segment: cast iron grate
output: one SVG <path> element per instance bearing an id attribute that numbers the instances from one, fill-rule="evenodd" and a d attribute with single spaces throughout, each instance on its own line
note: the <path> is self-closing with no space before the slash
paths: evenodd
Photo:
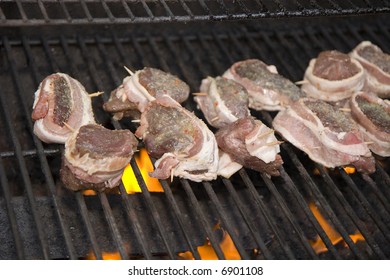
<path id="1" fill-rule="evenodd" d="M 46 75 L 58 71 L 65 72 L 80 80 L 90 92 L 105 91 L 104 95 L 93 100 L 97 121 L 108 127 L 136 129 L 130 121 L 114 122 L 100 107 L 111 91 L 120 84 L 125 74 L 123 64 L 135 70 L 147 65 L 157 67 L 178 75 L 190 84 L 192 91 L 196 91 L 202 78 L 208 75 L 219 75 L 235 61 L 252 57 L 257 57 L 277 66 L 280 72 L 294 81 L 300 80 L 308 61 L 322 50 L 335 49 L 347 52 L 362 40 L 370 40 L 390 53 L 390 27 L 387 21 L 379 19 L 373 23 L 318 24 L 296 29 L 263 29 L 259 23 L 248 26 L 242 23 L 223 26 L 213 31 L 195 31 L 184 26 L 178 32 L 162 28 L 157 32 L 123 34 L 115 31 L 111 34 L 41 37 L 1 38 L 0 91 L 0 185 L 0 259 L 53 259 L 104 258 L 107 252 L 114 253 L 123 259 L 180 259 L 183 252 L 190 252 L 195 259 L 201 258 L 198 247 L 208 242 L 219 259 L 229 258 L 220 241 L 228 235 L 234 245 L 238 256 L 243 259 L 388 259 L 390 255 L 390 194 L 389 159 L 377 159 L 377 172 L 369 176 L 358 174 L 347 174 L 344 169 L 328 170 L 312 162 L 303 154 L 287 143 L 282 145 L 282 156 L 285 162 L 280 177 L 271 178 L 249 170 L 242 170 L 229 180 L 219 178 L 214 182 L 196 183 L 176 178 L 172 183 L 162 181 L 163 193 L 149 192 L 135 161 L 131 163 L 143 193 L 127 194 L 123 185 L 113 192 L 89 196 L 68 191 L 62 185 L 58 177 L 62 146 L 42 144 L 32 133 L 31 109 L 33 93 Z M 319 223 L 311 209 L 312 204 L 319 209 L 327 221 L 338 234 L 341 242 L 332 242 L 330 234 Z M 316 253 L 311 243 L 319 237 L 325 245 L 326 252 Z M 274 115 L 265 112 L 252 112 L 269 125 Z M 189 100 L 184 106 L 201 116 L 193 102 Z M 365 239 L 355 243 L 351 236 L 359 232 Z"/>
<path id="2" fill-rule="evenodd" d="M 129 0 L 62 0 L 58 1 L 52 0 L 5 0 L 0 2 L 0 26 L 24 26 L 86 24 L 90 25 L 99 24 L 141 23 L 152 22 L 178 22 L 220 20 L 235 20 L 280 17 L 295 17 L 366 14 L 390 12 L 390 3 L 386 0 L 379 1 L 357 0 L 340 1 L 328 0 L 324 1 L 310 0 L 296 0 L 292 1 L 286 0 L 246 0 L 226 1 L 220 0 L 216 1 L 204 0 L 143 0 L 139 1 Z"/>

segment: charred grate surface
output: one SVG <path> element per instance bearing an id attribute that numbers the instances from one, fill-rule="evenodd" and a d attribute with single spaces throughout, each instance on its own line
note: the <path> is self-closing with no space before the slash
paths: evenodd
<path id="1" fill-rule="evenodd" d="M 141 23 L 160 22 L 182 22 L 212 20 L 216 21 L 284 17 L 301 17 L 367 14 L 381 13 L 390 11 L 390 5 L 387 0 L 379 1 L 368 1 L 364 0 L 343 2 L 331 0 L 320 1 L 316 0 L 246 0 L 226 1 L 220 0 L 216 1 L 204 0 L 144 0 L 138 1 L 128 0 L 20 0 L 3 0 L 0 4 L 0 26 L 24 26 L 78 24 L 88 25 L 99 24 Z"/>
<path id="2" fill-rule="evenodd" d="M 143 193 L 127 194 L 123 185 L 113 192 L 90 196 L 68 191 L 58 179 L 62 146 L 42 144 L 32 133 L 31 109 L 34 91 L 45 76 L 58 71 L 67 73 L 79 80 L 89 92 L 104 91 L 104 95 L 93 99 L 96 120 L 107 127 L 135 129 L 135 125 L 126 119 L 116 123 L 101 109 L 111 90 L 118 86 L 126 74 L 123 65 L 135 70 L 149 65 L 176 74 L 189 83 L 193 92 L 197 91 L 202 77 L 219 75 L 235 61 L 255 57 L 277 66 L 279 72 L 294 81 L 301 80 L 308 61 L 322 50 L 335 49 L 347 52 L 362 40 L 369 40 L 390 52 L 390 26 L 385 17 L 341 20 L 336 24 L 321 21 L 304 24 L 299 28 L 264 28 L 263 22 L 247 25 L 243 22 L 220 26 L 215 31 L 205 31 L 178 24 L 175 32 L 170 27 L 154 32 L 125 33 L 114 31 L 107 34 L 94 35 L 23 37 L 18 38 L 3 36 L 0 42 L 0 134 L 0 259 L 52 259 L 105 258 L 107 253 L 114 253 L 121 259 L 180 259 L 190 254 L 196 259 L 203 257 L 197 247 L 209 243 L 218 259 L 233 257 L 223 245 L 230 239 L 235 246 L 234 257 L 245 259 L 390 259 L 390 163 L 389 159 L 376 159 L 377 170 L 373 175 L 348 174 L 342 169 L 328 170 L 308 160 L 307 156 L 287 143 L 283 143 L 281 154 L 285 162 L 280 177 L 271 178 L 250 170 L 241 170 L 229 180 L 219 178 L 213 182 L 196 183 L 176 178 L 172 183 L 162 182 L 163 193 L 149 192 L 134 159 L 131 163 Z M 337 236 L 325 229 L 313 213 L 314 209 L 318 209 Z M 266 112 L 251 112 L 269 125 L 274 115 Z M 202 117 L 191 99 L 184 105 Z M 320 253 L 315 251 L 313 243 L 319 240 L 324 244 Z M 357 241 L 353 237 L 359 234 L 363 240 Z"/>

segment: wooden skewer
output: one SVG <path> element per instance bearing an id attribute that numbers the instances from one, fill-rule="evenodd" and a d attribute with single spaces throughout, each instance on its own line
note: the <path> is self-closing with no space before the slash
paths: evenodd
<path id="1" fill-rule="evenodd" d="M 171 172 L 171 176 L 170 177 L 172 183 L 173 181 L 174 174 L 173 176 L 174 169 L 172 167 Z"/>
<path id="2" fill-rule="evenodd" d="M 213 118 L 213 120 L 212 118 L 210 122 L 213 122 L 219 120 L 219 117 L 217 116 Z"/>
<path id="3" fill-rule="evenodd" d="M 295 82 L 296 85 L 300 85 L 310 83 L 306 80 L 303 80 Z"/>
<path id="4" fill-rule="evenodd" d="M 284 143 L 284 141 L 274 141 L 272 142 L 266 143 L 265 146 L 271 146 L 278 145 Z"/>
<path id="5" fill-rule="evenodd" d="M 266 132 L 262 134 L 257 137 L 259 139 L 269 135 L 275 132 L 273 131 L 275 130 L 271 129 Z"/>
<path id="6" fill-rule="evenodd" d="M 351 112 L 351 109 L 349 108 L 339 108 L 340 111 L 347 112 Z"/>
<path id="7" fill-rule="evenodd" d="M 140 123 L 142 121 L 138 119 L 139 120 L 134 119 L 136 120 L 131 120 L 131 122 L 136 123 Z"/>
<path id="8" fill-rule="evenodd" d="M 130 76 L 134 75 L 134 72 L 129 69 L 128 67 L 124 66 L 125 70 L 130 74 Z"/>
<path id="9" fill-rule="evenodd" d="M 99 96 L 103 94 L 104 92 L 99 91 L 94 93 L 89 94 L 89 98 L 90 96 L 91 98 Z"/>
<path id="10" fill-rule="evenodd" d="M 192 93 L 192 95 L 197 96 L 206 96 L 209 94 L 202 92 L 198 92 L 200 93 Z"/>
<path id="11" fill-rule="evenodd" d="M 75 131 L 75 129 L 65 122 L 63 122 L 64 126 L 65 126 L 70 130 L 73 132 Z"/>
<path id="12" fill-rule="evenodd" d="M 364 144 L 369 145 L 373 144 L 376 142 L 368 141 L 367 142 L 363 142 Z"/>

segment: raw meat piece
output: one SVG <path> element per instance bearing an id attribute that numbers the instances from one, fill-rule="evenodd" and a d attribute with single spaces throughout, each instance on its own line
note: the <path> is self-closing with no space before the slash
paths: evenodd
<path id="1" fill-rule="evenodd" d="M 390 156 L 390 103 L 380 98 L 373 94 L 362 92 L 360 92 L 353 95 L 350 101 L 351 113 L 353 118 L 355 119 L 364 135 L 365 139 L 368 143 L 368 146 L 372 152 L 381 156 Z"/>
<path id="2" fill-rule="evenodd" d="M 368 147 L 364 141 L 364 137 L 351 117 L 337 107 L 323 101 L 308 98 L 304 98 L 293 104 L 285 110 L 278 113 L 273 122 L 274 129 L 292 144 L 306 153 L 312 160 L 330 168 L 348 165 L 354 165 L 359 172 L 371 173 L 375 171 L 375 161 Z"/>
<path id="3" fill-rule="evenodd" d="M 220 128 L 237 120 L 237 119 L 249 116 L 248 102 L 249 103 L 247 90 L 240 84 L 232 80 L 221 77 L 211 78 L 213 77 L 209 77 L 202 80 L 200 91 L 194 98 L 209 124 L 216 128 Z"/>
<path id="4" fill-rule="evenodd" d="M 56 73 L 46 77 L 40 84 L 38 89 L 35 93 L 35 97 L 33 105 L 32 119 L 35 121 L 34 126 L 34 133 L 43 141 L 47 143 L 57 143 L 64 144 L 66 140 L 72 132 L 72 130 L 76 130 L 81 126 L 90 123 L 95 123 L 90 97 L 83 86 L 79 82 L 68 75 L 63 73 Z"/>
<path id="5" fill-rule="evenodd" d="M 92 189 L 100 191 L 118 186 L 124 169 L 130 161 L 137 147 L 138 142 L 134 135 L 128 130 L 109 130 L 100 125 L 94 124 L 89 124 L 81 127 L 68 138 L 65 144 L 65 150 L 63 156 L 62 167 L 60 172 L 62 181 L 66 187 L 72 190 Z"/>
<path id="6" fill-rule="evenodd" d="M 304 78 L 301 89 L 310 97 L 330 102 L 336 102 L 350 97 L 354 93 L 359 91 L 363 88 L 365 80 L 365 71 L 358 61 L 345 54 L 335 50 L 331 51 L 322 51 L 317 58 L 310 60 L 309 65 L 305 72 Z"/>
<path id="7" fill-rule="evenodd" d="M 378 46 L 373 44 L 369 41 L 363 41 L 353 49 L 349 55 L 359 61 L 366 71 L 366 81 L 365 90 L 370 91 L 376 94 L 380 97 L 385 98 L 390 98 L 390 55 L 383 52 Z"/>
<path id="8" fill-rule="evenodd" d="M 258 110 L 269 110 L 271 111 L 280 110 L 287 106 L 290 102 L 295 101 L 305 96 L 305 95 L 293 82 L 278 74 L 276 67 L 272 65 L 269 66 L 260 60 L 256 59 L 250 59 L 234 63 L 223 75 L 224 77 L 232 79 L 241 84 L 247 89 L 249 96 L 249 107 Z"/>
<path id="9" fill-rule="evenodd" d="M 147 150 L 150 155 L 158 160 L 154 163 L 156 168 L 150 175 L 159 179 L 166 179 L 173 176 L 185 178 L 196 182 L 212 180 L 216 179 L 218 166 L 218 147 L 214 135 L 209 129 L 205 123 L 183 107 L 168 95 L 164 95 L 158 97 L 149 103 L 142 114 L 140 126 L 136 132 L 136 136 L 143 139 Z"/>

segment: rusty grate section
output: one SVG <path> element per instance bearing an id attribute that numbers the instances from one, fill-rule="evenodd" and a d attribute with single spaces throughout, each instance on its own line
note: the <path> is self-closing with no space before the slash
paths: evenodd
<path id="1" fill-rule="evenodd" d="M 163 30 L 152 32 L 131 34 L 115 32 L 93 36 L 72 36 L 1 38 L 0 89 L 0 213 L 0 259 L 75 259 L 93 257 L 101 260 L 111 253 L 122 259 L 178 259 L 190 256 L 196 259 L 204 258 L 201 247 L 208 243 L 215 257 L 221 259 L 236 257 L 244 259 L 388 259 L 390 255 L 390 159 L 377 159 L 377 171 L 369 176 L 356 173 L 350 175 L 343 169 L 329 170 L 312 162 L 302 153 L 287 143 L 283 143 L 281 154 L 285 162 L 280 177 L 269 178 L 263 174 L 243 169 L 229 180 L 220 178 L 213 182 L 196 183 L 176 178 L 172 183 L 161 181 L 164 192 L 149 192 L 134 159 L 131 163 L 142 192 L 128 195 L 123 185 L 112 192 L 87 197 L 80 192 L 73 193 L 65 189 L 59 179 L 62 146 L 42 144 L 33 134 L 30 115 L 33 95 L 40 81 L 48 74 L 59 71 L 68 73 L 83 83 L 89 92 L 104 91 L 104 95 L 92 100 L 97 121 L 110 128 L 127 128 L 134 131 L 135 125 L 129 121 L 114 122 L 100 107 L 112 89 L 119 85 L 126 74 L 123 64 L 135 70 L 149 65 L 176 74 L 189 83 L 193 92 L 197 90 L 201 79 L 207 75 L 219 75 L 235 61 L 255 57 L 277 66 L 281 74 L 295 81 L 300 79 L 309 60 L 324 49 L 336 49 L 347 52 L 362 40 L 370 40 L 390 53 L 390 24 L 379 19 L 373 23 L 355 23 L 308 25 L 299 29 L 263 30 L 261 23 L 248 25 L 237 23 L 214 31 L 200 32 L 181 26 L 181 31 Z M 274 115 L 266 112 L 252 112 L 269 125 Z M 191 99 L 184 105 L 202 117 Z M 45 6 L 51 1 L 37 1 Z M 58 1 L 64 5 L 72 1 Z M 225 244 L 230 241 L 229 250 Z"/>

